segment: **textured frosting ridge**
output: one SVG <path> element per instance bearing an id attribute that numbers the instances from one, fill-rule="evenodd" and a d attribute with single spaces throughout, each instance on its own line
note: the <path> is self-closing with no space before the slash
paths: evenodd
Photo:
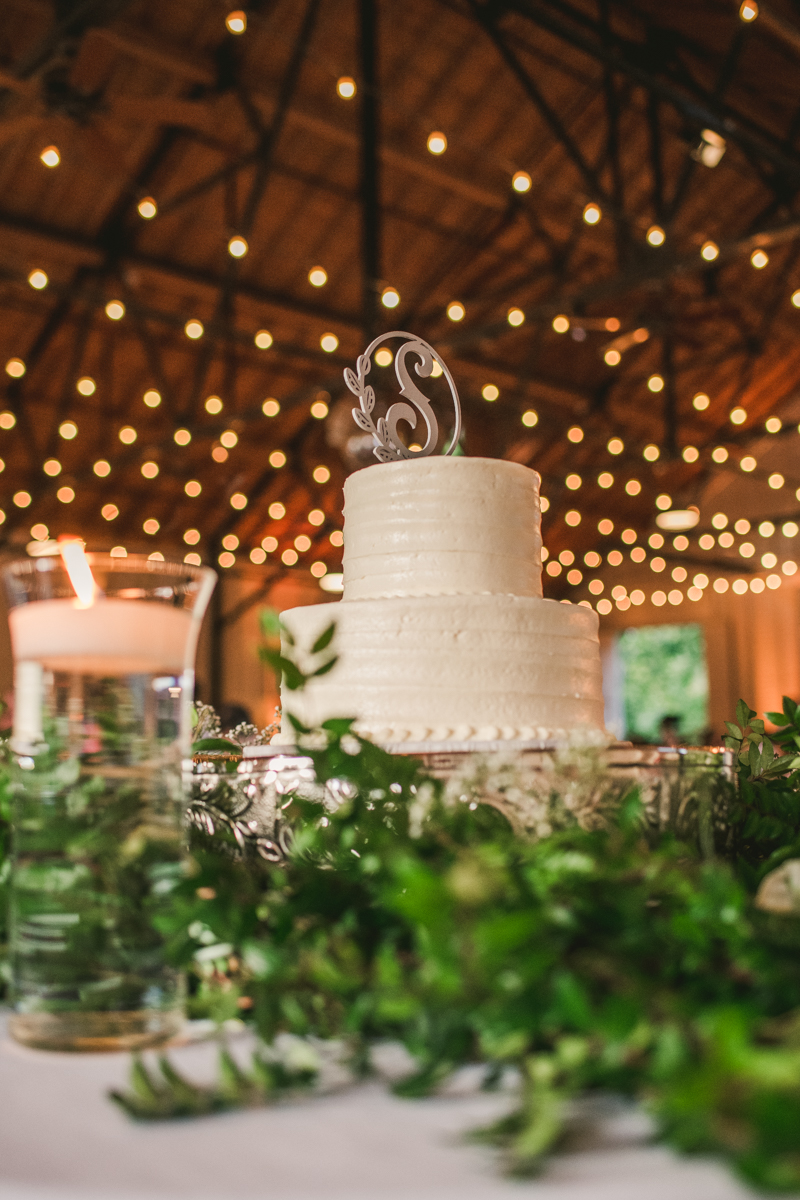
<path id="1" fill-rule="evenodd" d="M 372 466 L 352 474 L 345 483 L 344 601 L 401 596 L 495 594 L 542 596 L 539 478 L 536 472 L 515 463 L 481 458 L 431 457 Z"/>

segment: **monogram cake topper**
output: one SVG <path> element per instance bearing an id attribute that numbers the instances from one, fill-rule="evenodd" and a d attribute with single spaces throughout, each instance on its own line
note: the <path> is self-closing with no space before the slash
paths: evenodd
<path id="1" fill-rule="evenodd" d="M 422 379 L 430 377 L 436 362 L 448 382 L 455 409 L 455 428 L 446 455 L 453 454 L 459 441 L 461 426 L 461 411 L 456 385 L 448 368 L 433 347 L 419 337 L 402 331 L 393 331 L 374 339 L 357 361 L 356 371 L 346 367 L 344 377 L 348 389 L 358 398 L 360 407 L 352 410 L 354 419 L 361 429 L 372 434 L 375 444 L 373 452 L 378 461 L 386 462 L 425 457 L 434 453 L 438 438 L 438 425 L 429 400 L 421 391 L 411 376 L 407 357 L 414 354 L 419 360 L 415 365 L 415 372 Z M 366 382 L 372 366 L 372 355 L 378 346 L 391 338 L 401 338 L 405 341 L 395 354 L 395 371 L 400 387 L 400 395 L 412 403 L 396 402 L 390 406 L 385 416 L 373 421 L 375 395 L 373 387 Z M 401 419 L 416 429 L 418 414 L 423 416 L 428 436 L 421 449 L 413 450 L 406 446 L 398 435 L 397 426 Z"/>

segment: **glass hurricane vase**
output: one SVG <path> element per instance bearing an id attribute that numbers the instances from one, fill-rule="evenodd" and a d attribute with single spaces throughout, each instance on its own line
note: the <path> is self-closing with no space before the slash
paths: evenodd
<path id="1" fill-rule="evenodd" d="M 182 761 L 190 755 L 190 708 L 194 694 L 194 659 L 200 624 L 216 579 L 210 570 L 148 559 L 87 555 L 95 593 L 81 602 L 61 557 L 49 556 L 10 564 L 4 571 L 15 665 L 15 704 L 12 743 L 12 867 L 10 895 L 11 1034 L 16 1040 L 35 1047 L 64 1050 L 133 1049 L 160 1043 L 176 1033 L 182 1021 L 182 979 L 166 960 L 158 919 L 184 870 Z"/>

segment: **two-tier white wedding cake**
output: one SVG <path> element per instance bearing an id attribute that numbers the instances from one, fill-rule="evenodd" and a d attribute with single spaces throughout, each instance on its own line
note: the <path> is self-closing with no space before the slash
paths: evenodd
<path id="1" fill-rule="evenodd" d="M 542 599 L 539 477 L 535 471 L 511 462 L 469 457 L 430 457 L 372 465 L 351 475 L 345 483 L 344 591 L 342 601 L 286 610 L 281 617 L 303 654 L 332 620 L 336 625 L 334 647 L 340 658 L 331 672 L 312 681 L 302 693 L 283 692 L 284 707 L 312 726 L 332 716 L 357 717 L 356 729 L 379 742 L 454 742 L 557 738 L 578 727 L 604 728 L 597 614 L 589 608 Z"/>

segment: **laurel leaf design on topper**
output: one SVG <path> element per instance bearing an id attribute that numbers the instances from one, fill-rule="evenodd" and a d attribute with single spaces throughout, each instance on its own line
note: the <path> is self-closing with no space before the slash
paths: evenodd
<path id="1" fill-rule="evenodd" d="M 344 380 L 349 390 L 358 398 L 360 407 L 352 410 L 357 426 L 372 436 L 375 443 L 373 453 L 379 461 L 386 462 L 425 457 L 434 453 L 438 439 L 438 425 L 429 399 L 420 389 L 410 373 L 409 354 L 420 360 L 413 364 L 416 375 L 423 379 L 430 377 L 436 361 L 449 384 L 455 412 L 454 431 L 446 455 L 452 454 L 457 446 L 461 429 L 461 411 L 456 385 L 448 368 L 438 353 L 423 339 L 403 331 L 394 331 L 375 338 L 356 362 L 356 372 L 349 368 L 344 369 Z M 372 366 L 372 355 L 378 346 L 392 338 L 403 338 L 404 342 L 395 355 L 395 371 L 400 387 L 400 395 L 411 403 L 396 402 L 375 422 L 372 415 L 375 405 L 374 388 L 365 382 Z M 413 431 L 417 426 L 418 415 L 422 416 L 426 429 L 426 442 L 420 450 L 412 450 L 404 444 L 398 433 L 398 423 L 405 420 Z"/>

